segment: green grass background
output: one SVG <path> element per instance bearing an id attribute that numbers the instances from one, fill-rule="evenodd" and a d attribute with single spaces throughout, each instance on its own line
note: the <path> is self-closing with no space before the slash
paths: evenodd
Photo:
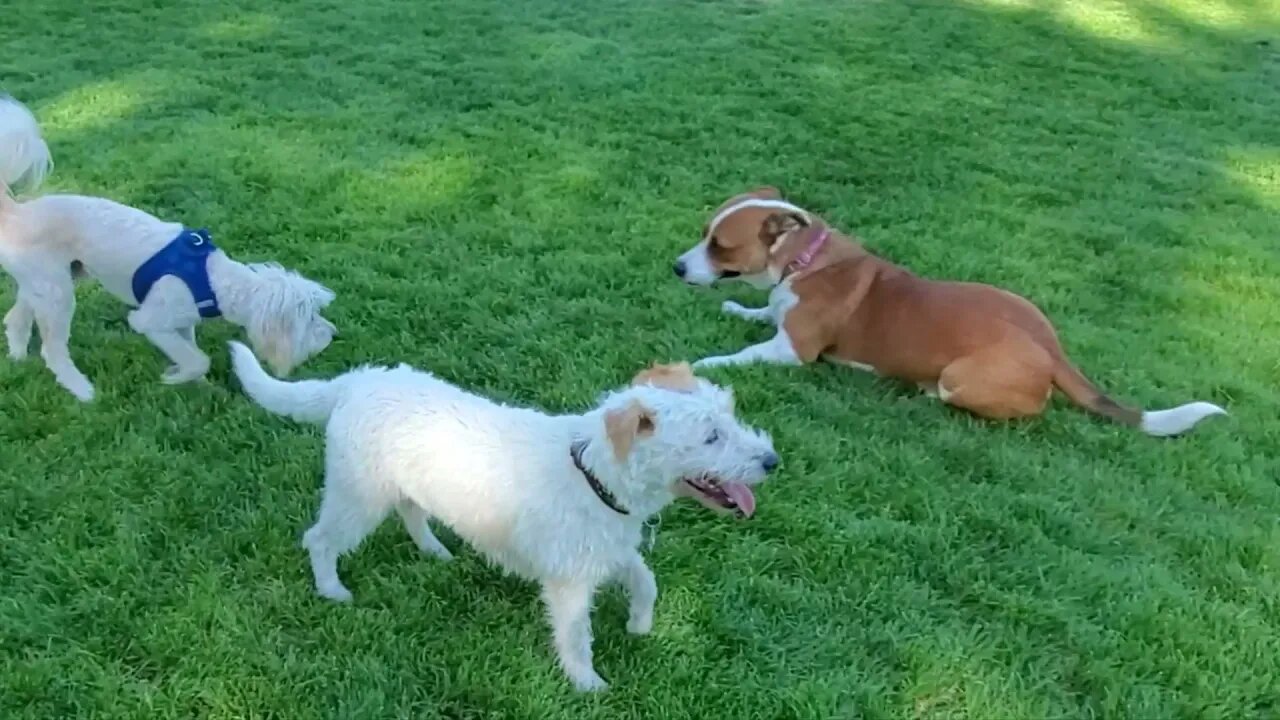
<path id="1" fill-rule="evenodd" d="M 737 390 L 741 415 L 773 433 L 785 468 L 761 490 L 757 517 L 736 523 L 684 503 L 667 511 L 652 562 L 661 587 L 653 636 L 625 635 L 625 602 L 616 589 L 601 596 L 595 615 L 597 667 L 613 686 L 602 697 L 575 696 L 556 668 L 536 591 L 463 552 L 453 566 L 425 560 L 390 522 L 341 567 L 358 601 L 342 608 L 315 599 L 299 539 L 318 503 L 321 436 L 252 407 L 227 376 L 225 323 L 199 332 L 216 363 L 207 384 L 172 389 L 157 382 L 167 361 L 126 326 L 121 305 L 85 286 L 73 329 L 73 355 L 100 390 L 97 403 L 80 407 L 36 361 L 0 367 L 0 716 L 179 718 L 1272 718 L 1280 716 L 1280 415 L 1280 122 L 1280 6 L 1274 0 L 962 2 L 769 0 L 624 2 L 124 0 L 48 0 L 0 10 L 0 84 L 39 114 L 58 162 L 53 189 L 103 195 L 212 231 L 241 260 L 279 260 L 334 288 L 339 340 L 299 374 L 329 377 L 358 363 L 407 361 L 490 396 L 561 410 L 579 409 L 650 361 L 701 358 L 765 338 L 768 331 L 718 314 L 720 299 L 764 300 L 749 289 L 687 290 L 668 268 L 724 196 L 767 182 L 921 274 L 992 282 L 1032 297 L 1055 320 L 1073 358 L 1117 397 L 1153 408 L 1203 398 L 1231 409 L 1187 438 L 1162 442 L 1093 419 L 1060 401 L 1033 423 L 982 423 L 892 384 L 839 368 L 737 368 L 712 374 Z"/>

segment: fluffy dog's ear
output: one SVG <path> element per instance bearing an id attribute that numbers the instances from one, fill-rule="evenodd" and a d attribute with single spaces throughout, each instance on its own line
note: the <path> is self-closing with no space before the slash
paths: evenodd
<path id="1" fill-rule="evenodd" d="M 615 458 L 621 460 L 627 457 L 636 438 L 652 434 L 654 430 L 654 422 L 652 413 L 637 402 L 633 402 L 625 408 L 611 411 L 605 417 L 606 432 L 614 451 Z"/>
<path id="2" fill-rule="evenodd" d="M 679 392 L 691 392 L 697 389 L 697 379 L 693 374 L 691 366 L 686 362 L 671 364 L 656 364 L 652 367 L 637 374 L 633 381 L 633 385 L 649 385 Z"/>
<path id="3" fill-rule="evenodd" d="M 792 212 L 778 212 L 769 215 L 761 225 L 759 237 L 764 244 L 769 248 L 771 252 L 775 249 L 777 242 L 791 232 L 809 226 L 810 222 L 803 214 Z"/>
<path id="4" fill-rule="evenodd" d="M 309 281 L 313 286 L 311 289 L 312 296 L 315 300 L 320 308 L 324 308 L 330 305 L 332 301 L 336 298 L 336 294 L 330 289 L 320 284 L 313 281 Z"/>

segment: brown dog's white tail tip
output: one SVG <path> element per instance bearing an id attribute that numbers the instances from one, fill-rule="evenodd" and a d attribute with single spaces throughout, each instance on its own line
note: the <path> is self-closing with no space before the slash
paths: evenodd
<path id="1" fill-rule="evenodd" d="M 1067 361 L 1060 359 L 1054 372 L 1053 380 L 1055 385 L 1074 402 L 1091 411 L 1120 423 L 1138 428 L 1149 435 L 1159 437 L 1174 436 L 1188 431 L 1206 417 L 1227 414 L 1221 407 L 1205 402 L 1193 402 L 1169 409 L 1156 411 L 1143 411 L 1120 405 L 1099 390 L 1076 368 Z"/>
<path id="2" fill-rule="evenodd" d="M 1206 417 L 1217 415 L 1228 415 L 1224 409 L 1211 403 L 1203 402 L 1193 402 L 1167 410 L 1143 412 L 1139 426 L 1142 431 L 1149 435 L 1161 437 L 1178 435 L 1191 429 Z"/>

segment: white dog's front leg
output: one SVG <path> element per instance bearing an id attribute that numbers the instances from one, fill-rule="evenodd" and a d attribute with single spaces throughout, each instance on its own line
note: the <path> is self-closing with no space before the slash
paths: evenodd
<path id="1" fill-rule="evenodd" d="M 634 634 L 648 634 L 652 628 L 654 607 L 657 596 L 657 585 L 652 571 L 648 568 L 639 552 L 635 552 L 621 571 L 621 580 L 630 598 L 629 617 L 626 630 Z"/>
<path id="2" fill-rule="evenodd" d="M 162 374 L 162 382 L 166 384 L 181 384 L 202 378 L 210 368 L 210 359 L 188 338 L 188 334 L 181 330 L 144 332 L 144 335 L 168 357 L 175 363 Z"/>
<path id="3" fill-rule="evenodd" d="M 174 363 L 162 376 L 162 382 L 169 384 L 184 383 L 204 377 L 210 366 L 210 360 L 199 348 L 195 341 L 194 327 L 201 321 L 190 292 L 180 279 L 167 275 L 157 281 L 139 307 L 128 314 L 128 323 L 134 331 L 144 335 Z"/>
<path id="4" fill-rule="evenodd" d="M 774 316 L 773 309 L 768 306 L 756 309 L 746 307 L 732 300 L 723 301 L 721 308 L 723 313 L 749 321 L 754 322 L 773 324 L 774 320 Z"/>
<path id="5" fill-rule="evenodd" d="M 801 360 L 794 350 L 790 340 L 785 331 L 780 330 L 773 338 L 765 342 L 750 346 L 732 355 L 708 357 L 693 363 L 694 367 L 703 368 L 761 362 L 791 365 L 801 365 Z"/>
<path id="6" fill-rule="evenodd" d="M 556 649 L 562 666 L 576 688 L 581 691 L 594 691 L 606 689 L 607 684 L 594 670 L 592 660 L 592 644 L 590 610 L 595 587 L 592 583 L 580 580 L 567 581 L 547 581 L 543 587 L 543 598 L 548 608 Z"/>

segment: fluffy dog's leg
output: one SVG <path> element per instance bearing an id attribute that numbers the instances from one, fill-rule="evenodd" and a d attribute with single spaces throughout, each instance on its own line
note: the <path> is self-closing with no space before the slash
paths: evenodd
<path id="1" fill-rule="evenodd" d="M 193 338 L 193 333 L 189 327 L 186 332 L 179 330 L 143 332 L 147 339 L 164 353 L 174 363 L 161 375 L 161 381 L 165 384 L 180 384 L 199 379 L 207 373 L 210 366 L 210 359 L 187 336 L 188 331 Z"/>
<path id="2" fill-rule="evenodd" d="M 590 614 L 592 597 L 595 590 L 594 584 L 580 580 L 566 581 L 549 581 L 544 584 L 542 594 L 548 609 L 556 648 L 562 667 L 576 688 L 581 691 L 593 691 L 606 689 L 607 684 L 594 670 L 592 662 L 592 643 Z"/>
<path id="3" fill-rule="evenodd" d="M 20 294 L 15 303 L 6 315 L 4 320 L 9 351 L 9 357 L 14 360 L 21 360 L 27 357 L 34 320 L 33 310 Z"/>
<path id="4" fill-rule="evenodd" d="M 721 308 L 723 313 L 749 321 L 755 322 L 772 324 L 774 321 L 774 315 L 773 308 L 768 306 L 756 309 L 748 308 L 732 300 L 723 302 Z"/>
<path id="5" fill-rule="evenodd" d="M 74 364 L 69 354 L 70 327 L 75 308 L 75 299 L 72 277 L 68 274 L 59 276 L 51 275 L 38 284 L 38 289 L 24 293 L 32 310 L 41 337 L 41 354 L 46 364 L 59 383 L 81 401 L 87 402 L 93 400 L 94 392 L 92 384 Z"/>
<path id="6" fill-rule="evenodd" d="M 179 384 L 202 378 L 210 368 L 210 360 L 195 343 L 194 325 L 199 322 L 198 312 L 192 308 L 189 291 L 174 277 L 165 277 L 157 281 L 141 305 L 127 315 L 129 324 L 134 331 L 143 335 L 172 361 L 173 365 L 162 374 L 161 381 L 166 384 Z"/>
<path id="7" fill-rule="evenodd" d="M 337 570 L 337 562 L 340 552 L 334 545 L 321 524 L 317 523 L 304 534 L 303 545 L 308 551 L 317 593 L 323 597 L 339 602 L 350 602 L 354 596 L 342 583 Z"/>
<path id="8" fill-rule="evenodd" d="M 629 617 L 626 630 L 634 634 L 648 634 L 652 628 L 654 606 L 656 601 L 657 589 L 655 577 L 638 552 L 634 552 L 628 563 L 621 571 L 621 579 L 630 599 Z"/>
<path id="9" fill-rule="evenodd" d="M 454 559 L 451 552 L 442 544 L 432 531 L 429 524 L 429 516 L 423 509 L 411 500 L 403 500 L 396 506 L 407 531 L 418 547 L 424 552 L 446 561 Z"/>
<path id="10" fill-rule="evenodd" d="M 358 480 L 336 464 L 343 458 L 335 459 L 331 454 L 328 464 L 324 494 L 317 523 L 304 534 L 303 545 L 309 552 L 316 590 L 322 597 L 345 603 L 354 597 L 340 580 L 337 570 L 337 560 L 341 555 L 354 549 L 385 519 L 393 504 L 392 500 L 378 493 L 376 488 L 357 486 Z"/>

